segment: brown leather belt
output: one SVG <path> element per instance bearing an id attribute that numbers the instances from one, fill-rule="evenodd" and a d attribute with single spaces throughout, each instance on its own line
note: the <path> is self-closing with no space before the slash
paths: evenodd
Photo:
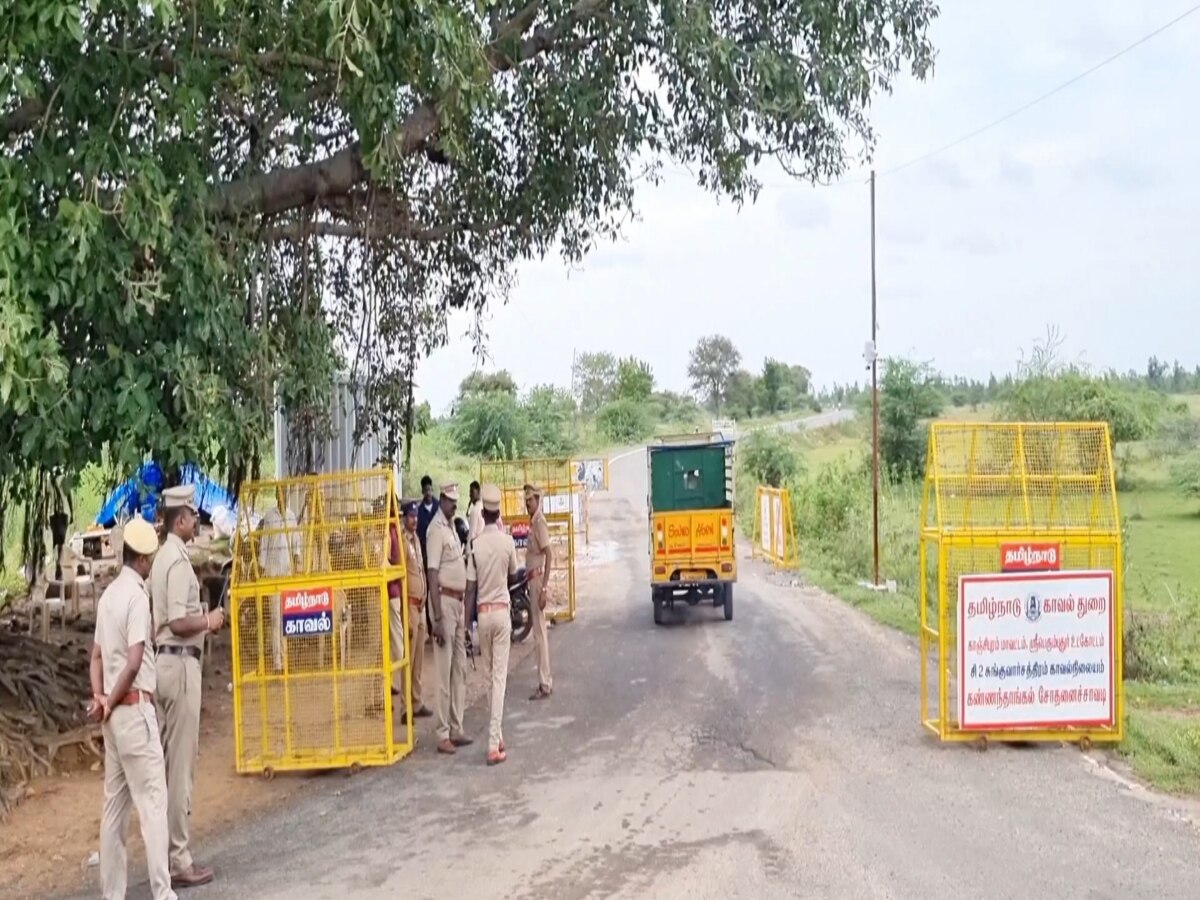
<path id="1" fill-rule="evenodd" d="M 131 690 L 119 701 L 118 705 L 136 705 L 143 701 L 150 703 L 154 702 L 153 695 L 148 692 L 137 690 Z"/>
<path id="2" fill-rule="evenodd" d="M 419 607 L 424 604 L 425 600 L 424 597 L 415 598 L 410 595 L 408 599 L 409 605 L 413 607 Z"/>
<path id="3" fill-rule="evenodd" d="M 440 593 L 444 596 L 452 599 L 461 600 L 465 597 L 465 591 L 443 587 L 439 587 Z"/>
<path id="4" fill-rule="evenodd" d="M 509 602 L 495 601 L 485 602 L 477 604 L 477 610 L 480 612 L 484 612 L 496 609 L 507 609 L 509 606 Z"/>
<path id="5" fill-rule="evenodd" d="M 202 658 L 202 654 L 199 648 L 193 646 L 163 645 L 158 648 L 159 653 L 165 653 L 169 655 L 184 656 L 188 656 L 200 661 Z"/>

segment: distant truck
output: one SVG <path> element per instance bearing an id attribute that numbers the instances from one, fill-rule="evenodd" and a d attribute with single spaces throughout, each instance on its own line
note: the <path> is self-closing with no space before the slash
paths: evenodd
<path id="1" fill-rule="evenodd" d="M 723 608 L 725 620 L 733 618 L 733 587 L 737 575 L 734 532 L 734 481 L 733 460 L 734 442 L 717 435 L 691 435 L 664 439 L 648 448 L 651 591 L 655 623 L 661 625 L 677 600 L 683 600 L 693 607 L 705 599 Z"/>

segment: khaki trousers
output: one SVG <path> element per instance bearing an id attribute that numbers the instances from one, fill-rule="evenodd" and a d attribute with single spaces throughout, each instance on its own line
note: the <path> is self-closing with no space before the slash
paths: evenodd
<path id="1" fill-rule="evenodd" d="M 179 656 L 160 652 L 156 658 L 157 676 L 156 702 L 165 764 L 168 799 L 167 815 L 170 844 L 170 871 L 173 876 L 189 870 L 194 862 L 189 847 L 189 815 L 198 751 L 201 702 L 201 662 L 191 657 Z"/>
<path id="2" fill-rule="evenodd" d="M 507 606 L 480 613 L 478 617 L 478 632 L 484 669 L 490 675 L 490 717 L 488 739 L 488 751 L 498 750 L 503 741 L 502 724 L 512 632 L 511 616 Z"/>
<path id="3" fill-rule="evenodd" d="M 412 677 L 412 710 L 416 711 L 423 707 L 422 674 L 425 652 L 425 644 L 427 632 L 425 605 L 423 601 L 419 606 L 410 602 L 409 615 L 409 646 L 411 655 Z"/>
<path id="4" fill-rule="evenodd" d="M 137 705 L 123 705 L 116 707 L 102 729 L 105 749 L 104 803 L 100 831 L 100 873 L 102 897 L 106 900 L 124 900 L 127 886 L 127 853 L 125 844 L 130 807 L 136 807 L 146 853 L 151 893 L 154 900 L 175 900 L 176 895 L 171 888 L 167 815 L 168 801 L 163 753 L 155 706 L 145 701 Z"/>
<path id="5" fill-rule="evenodd" d="M 406 658 L 407 647 L 403 622 L 403 597 L 389 598 L 389 637 L 391 662 L 393 666 Z M 403 691 L 403 669 L 393 669 L 392 687 Z"/>
<path id="6" fill-rule="evenodd" d="M 462 600 L 443 596 L 439 598 L 441 604 L 444 645 L 434 644 L 434 658 L 437 681 L 436 704 L 437 739 L 441 741 L 463 736 L 463 712 L 466 694 L 466 665 L 464 607 Z"/>
<path id="7" fill-rule="evenodd" d="M 540 605 L 540 600 L 545 588 L 545 572 L 542 576 L 531 580 L 529 584 L 532 629 L 537 657 L 537 668 L 540 687 L 549 690 L 553 687 L 548 640 L 547 619 L 545 612 Z"/>

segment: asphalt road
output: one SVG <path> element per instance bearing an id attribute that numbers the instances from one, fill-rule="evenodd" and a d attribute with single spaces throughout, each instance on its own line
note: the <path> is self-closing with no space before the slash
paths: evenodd
<path id="1" fill-rule="evenodd" d="M 612 491 L 594 500 L 591 558 L 580 566 L 580 614 L 552 633 L 557 687 L 552 701 L 533 705 L 524 700 L 534 680 L 528 659 L 511 677 L 507 720 L 508 764 L 486 769 L 481 750 L 438 759 L 428 738 L 412 757 L 387 770 L 314 780 L 312 792 L 283 812 L 248 825 L 204 849 L 220 880 L 188 898 L 489 898 L 567 900 L 587 898 L 990 898 L 1085 900 L 1200 897 L 1200 837 L 1186 807 L 1131 787 L 1091 757 L 1064 747 L 975 750 L 938 745 L 917 725 L 917 658 L 911 643 L 815 590 L 787 585 L 756 564 L 743 561 L 732 623 L 711 608 L 683 609 L 669 627 L 652 624 L 646 545 L 644 456 L 637 451 L 612 463 Z M 468 711 L 468 730 L 482 738 L 486 717 L 481 703 Z"/>

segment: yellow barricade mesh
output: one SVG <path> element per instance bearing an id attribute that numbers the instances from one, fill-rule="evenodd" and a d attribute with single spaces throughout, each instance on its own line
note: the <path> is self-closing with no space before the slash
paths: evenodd
<path id="1" fill-rule="evenodd" d="M 566 493 L 579 484 L 575 479 L 575 467 L 570 459 L 537 459 L 483 461 L 480 466 L 480 484 L 493 483 L 503 489 L 519 489 L 528 484 L 538 485 L 547 493 Z"/>
<path id="2" fill-rule="evenodd" d="M 931 426 L 927 455 L 920 548 L 921 719 L 942 740 L 972 740 L 990 737 L 1002 740 L 1073 740 L 1120 741 L 1123 735 L 1122 648 L 1122 559 L 1120 522 L 1109 432 L 1105 423 L 936 423 Z M 1113 726 L 1086 727 L 1027 727 L 965 730 L 960 719 L 960 665 L 971 665 L 958 645 L 960 576 L 992 576 L 1005 570 L 1004 553 L 1050 553 L 1042 570 L 1113 572 Z M 1013 680 L 1011 689 L 1029 689 L 1034 682 Z"/>
<path id="3" fill-rule="evenodd" d="M 399 707 L 406 707 L 411 691 L 406 642 L 408 609 L 403 552 L 392 559 L 391 532 L 400 528 L 391 472 L 384 470 L 325 475 L 245 484 L 239 499 L 239 527 L 234 538 L 231 592 L 235 734 L 238 772 L 250 772 L 389 764 L 412 748 L 411 723 L 396 734 L 390 689 L 394 676 L 401 690 Z M 388 601 L 389 581 L 399 588 L 398 602 Z"/>

